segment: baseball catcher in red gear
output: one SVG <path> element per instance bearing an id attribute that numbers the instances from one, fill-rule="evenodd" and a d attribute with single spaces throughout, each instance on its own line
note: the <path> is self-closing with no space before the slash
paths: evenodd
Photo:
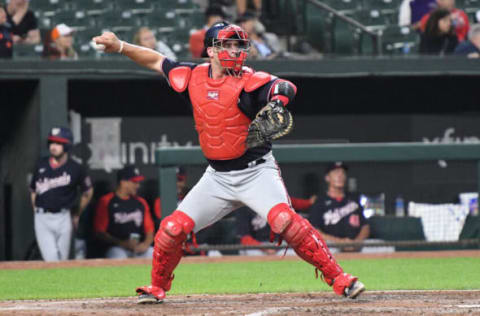
<path id="1" fill-rule="evenodd" d="M 163 301 L 166 293 L 171 287 L 174 276 L 173 272 L 181 259 L 185 243 L 189 234 L 198 232 L 244 204 L 268 221 L 272 231 L 289 244 L 300 257 L 322 272 L 323 278 L 333 289 L 335 293 L 351 298 L 357 297 L 365 288 L 358 278 L 344 272 L 333 257 L 319 232 L 305 219 L 295 213 L 284 185 L 279 168 L 271 151 L 272 141 L 287 134 L 293 128 L 293 119 L 286 106 L 292 102 L 297 91 L 293 83 L 264 72 L 257 72 L 244 65 L 250 45 L 247 33 L 239 26 L 221 22 L 213 25 L 206 33 L 204 55 L 210 62 L 201 64 L 171 61 L 157 52 L 120 41 L 113 33 L 108 32 L 92 39 L 98 44 L 103 46 L 106 52 L 122 53 L 141 65 L 163 74 L 174 91 L 182 95 L 192 107 L 200 147 L 209 164 L 203 176 L 185 197 L 174 212 L 162 220 L 155 241 L 151 285 L 137 288 L 138 303 L 155 303 Z"/>

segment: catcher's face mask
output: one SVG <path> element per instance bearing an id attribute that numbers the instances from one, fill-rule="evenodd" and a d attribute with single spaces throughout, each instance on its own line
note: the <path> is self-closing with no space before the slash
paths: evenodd
<path id="1" fill-rule="evenodd" d="M 243 29 L 236 25 L 229 25 L 218 32 L 217 38 L 213 40 L 213 46 L 217 53 L 218 58 L 222 67 L 237 74 L 241 72 L 244 63 L 248 55 L 248 52 L 250 48 L 250 42 L 247 34 Z"/>

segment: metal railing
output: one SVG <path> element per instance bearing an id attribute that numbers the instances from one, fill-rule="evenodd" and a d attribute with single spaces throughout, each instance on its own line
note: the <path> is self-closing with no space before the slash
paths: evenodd
<path id="1" fill-rule="evenodd" d="M 341 20 L 345 22 L 364 33 L 368 35 L 372 38 L 372 51 L 378 56 L 382 55 L 382 32 L 375 32 L 367 28 L 367 27 L 356 20 L 349 17 L 343 14 L 342 12 L 335 9 L 320 1 L 316 0 L 304 0 L 318 8 L 328 12 L 332 16 Z"/>

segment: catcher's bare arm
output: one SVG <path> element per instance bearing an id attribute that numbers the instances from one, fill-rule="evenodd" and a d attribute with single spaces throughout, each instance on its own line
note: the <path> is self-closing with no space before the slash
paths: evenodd
<path id="1" fill-rule="evenodd" d="M 128 43 L 124 41 L 119 40 L 115 34 L 111 32 L 105 32 L 100 36 L 94 37 L 92 40 L 98 45 L 104 45 L 105 47 L 104 51 L 110 53 L 120 53 L 128 57 L 137 63 L 143 66 L 161 73 L 163 74 L 162 65 L 165 56 L 160 53 L 148 48 L 142 47 Z"/>

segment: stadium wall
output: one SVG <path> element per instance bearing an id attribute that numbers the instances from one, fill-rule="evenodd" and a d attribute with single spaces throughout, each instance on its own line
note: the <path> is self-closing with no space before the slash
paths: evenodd
<path id="1" fill-rule="evenodd" d="M 74 153 L 90 166 L 92 175 L 95 180 L 96 198 L 114 188 L 114 168 L 93 165 L 96 156 L 91 146 L 98 146 L 102 140 L 92 138 L 93 126 L 101 120 L 120 122 L 119 163 L 137 163 L 148 177 L 142 193 L 151 201 L 157 194 L 157 173 L 153 163 L 153 150 L 159 146 L 184 146 L 197 143 L 192 123 L 191 111 L 158 74 L 144 70 L 129 61 L 113 61 L 63 62 L 0 62 L 1 137 L 0 142 L 0 200 L 1 204 L 0 219 L 0 259 L 24 259 L 29 246 L 34 241 L 33 224 L 28 187 L 29 175 L 38 156 L 46 153 L 45 140 L 50 125 L 67 125 L 67 111 L 74 111 L 80 119 L 82 144 L 75 146 Z M 292 109 L 296 118 L 296 129 L 283 142 L 378 142 L 401 141 L 450 142 L 480 142 L 478 87 L 480 68 L 479 62 L 463 59 L 352 59 L 315 61 L 276 61 L 251 63 L 254 68 L 268 71 L 291 80 L 299 87 L 298 99 Z M 439 202 L 452 201 L 459 192 L 476 190 L 475 163 L 448 162 L 446 169 L 444 164 L 430 163 L 399 164 L 395 163 L 374 164 L 356 163 L 351 165 L 351 188 L 371 194 L 386 192 L 387 212 L 392 213 L 394 197 L 400 193 L 408 200 Z M 282 166 L 285 179 L 292 195 L 306 197 L 322 189 L 321 165 L 300 166 Z M 193 184 L 202 172 L 202 167 L 188 167 L 189 185 Z"/>

